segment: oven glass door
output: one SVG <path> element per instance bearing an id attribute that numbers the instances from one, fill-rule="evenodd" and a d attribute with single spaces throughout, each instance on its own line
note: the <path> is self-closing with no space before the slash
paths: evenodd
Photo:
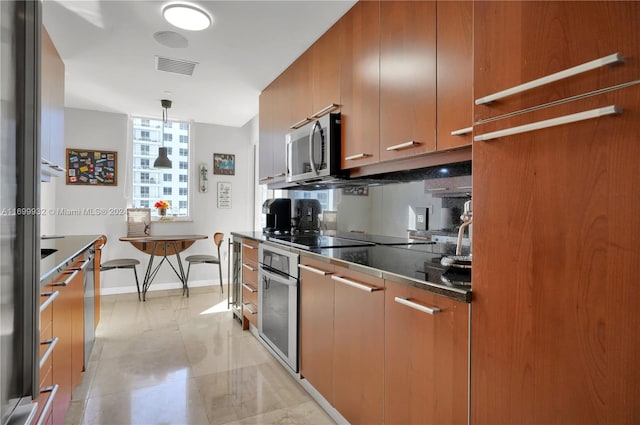
<path id="1" fill-rule="evenodd" d="M 277 352 L 284 361 L 296 372 L 298 371 L 297 354 L 297 319 L 298 285 L 297 279 L 269 271 L 261 266 L 259 271 L 261 286 L 259 293 L 260 300 L 259 317 L 259 330 L 260 334 L 273 350 Z"/>

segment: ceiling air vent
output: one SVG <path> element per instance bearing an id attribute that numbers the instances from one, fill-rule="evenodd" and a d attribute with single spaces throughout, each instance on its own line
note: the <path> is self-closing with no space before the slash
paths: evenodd
<path id="1" fill-rule="evenodd" d="M 192 76 L 197 63 L 188 61 L 156 56 L 156 69 L 160 71 L 170 72 L 175 73 Z"/>

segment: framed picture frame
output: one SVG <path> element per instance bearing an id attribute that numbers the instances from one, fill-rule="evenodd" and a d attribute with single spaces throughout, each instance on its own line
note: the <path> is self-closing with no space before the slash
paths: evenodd
<path id="1" fill-rule="evenodd" d="M 235 154 L 229 154 L 213 153 L 213 175 L 235 175 Z"/>
<path id="2" fill-rule="evenodd" d="M 226 209 L 232 208 L 232 187 L 230 182 L 217 182 L 217 208 Z"/>
<path id="3" fill-rule="evenodd" d="M 72 148 L 66 150 L 66 185 L 111 186 L 117 186 L 117 151 L 112 151 Z"/>

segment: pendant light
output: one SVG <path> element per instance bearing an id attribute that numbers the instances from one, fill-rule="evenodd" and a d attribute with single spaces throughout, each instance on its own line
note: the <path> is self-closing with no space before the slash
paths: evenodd
<path id="1" fill-rule="evenodd" d="M 162 147 L 159 148 L 159 155 L 154 162 L 154 168 L 167 169 L 172 169 L 172 163 L 167 154 L 167 149 L 164 145 L 164 128 L 168 118 L 168 114 L 167 109 L 171 107 L 173 101 L 165 99 L 161 99 L 161 105 L 163 109 L 162 132 L 161 131 L 162 141 Z"/>

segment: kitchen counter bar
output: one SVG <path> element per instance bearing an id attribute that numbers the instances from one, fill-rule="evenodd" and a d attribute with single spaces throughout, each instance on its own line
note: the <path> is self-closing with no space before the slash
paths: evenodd
<path id="1" fill-rule="evenodd" d="M 436 245 L 388 246 L 380 245 L 361 247 L 335 248 L 304 250 L 270 241 L 267 236 L 260 232 L 249 231 L 247 232 L 230 232 L 234 236 L 249 239 L 268 244 L 322 261 L 331 263 L 367 274 L 428 291 L 462 302 L 471 303 L 471 287 L 464 285 L 449 285 L 431 281 L 426 267 L 427 263 L 441 256 Z"/>
<path id="2" fill-rule="evenodd" d="M 99 239 L 101 235 L 68 235 L 70 236 L 52 237 L 41 239 L 41 249 L 51 249 L 56 251 L 40 260 L 40 285 L 41 287 L 49 283 L 60 273 L 71 264 L 76 257 L 95 243 Z"/>

